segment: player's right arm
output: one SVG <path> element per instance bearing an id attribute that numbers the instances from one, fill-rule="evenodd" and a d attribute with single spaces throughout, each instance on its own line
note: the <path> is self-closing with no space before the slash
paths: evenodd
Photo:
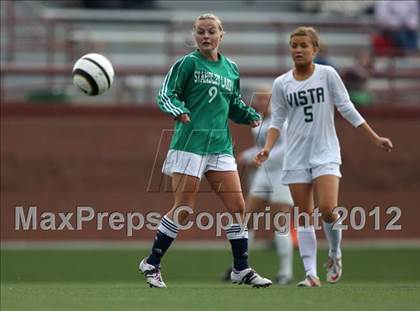
<path id="1" fill-rule="evenodd" d="M 283 86 L 280 78 L 277 78 L 273 84 L 271 100 L 272 116 L 269 131 L 268 129 L 265 145 L 261 151 L 255 156 L 255 161 L 258 166 L 260 165 L 269 158 L 270 152 L 280 135 L 280 129 L 282 129 L 285 121 L 287 117 L 287 110 L 286 99 L 284 93 Z"/>
<path id="2" fill-rule="evenodd" d="M 171 115 L 181 122 L 189 122 L 190 111 L 185 106 L 185 104 L 182 99 L 182 95 L 193 72 L 193 61 L 187 56 L 185 56 L 178 60 L 171 68 L 165 78 L 160 88 L 157 96 L 157 100 L 159 107 L 163 112 Z"/>
<path id="3" fill-rule="evenodd" d="M 255 153 L 256 155 L 259 151 L 261 149 L 257 146 L 253 146 L 253 147 L 247 149 L 241 152 L 237 158 L 238 165 L 239 164 L 243 164 L 245 165 L 254 164 Z"/>

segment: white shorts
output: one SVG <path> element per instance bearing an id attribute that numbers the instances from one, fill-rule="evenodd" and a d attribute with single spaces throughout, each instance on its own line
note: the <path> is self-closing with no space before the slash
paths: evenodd
<path id="1" fill-rule="evenodd" d="M 269 171 L 264 168 L 265 167 L 260 167 L 255 174 L 250 188 L 249 194 L 256 197 L 265 199 L 269 202 L 274 203 L 281 203 L 293 206 L 293 202 L 290 191 L 288 186 L 282 184 L 280 179 L 281 175 L 281 170 Z"/>
<path id="2" fill-rule="evenodd" d="M 162 172 L 166 175 L 172 176 L 173 173 L 179 173 L 197 177 L 201 179 L 204 173 L 208 171 L 237 171 L 237 166 L 235 158 L 231 155 L 227 154 L 211 154 L 202 156 L 194 153 L 176 150 L 169 150 L 167 156 L 163 165 Z"/>
<path id="3" fill-rule="evenodd" d="M 340 164 L 336 163 L 329 163 L 321 165 L 311 168 L 307 169 L 287 170 L 283 170 L 281 176 L 281 182 L 286 185 L 290 184 L 301 183 L 312 183 L 314 179 L 320 176 L 327 175 L 334 175 L 341 178 L 340 168 Z"/>

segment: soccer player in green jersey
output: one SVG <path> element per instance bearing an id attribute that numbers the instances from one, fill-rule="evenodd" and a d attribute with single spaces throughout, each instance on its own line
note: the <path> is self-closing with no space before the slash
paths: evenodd
<path id="1" fill-rule="evenodd" d="M 273 283 L 269 280 L 262 277 L 248 266 L 248 230 L 243 226 L 244 202 L 235 160 L 233 156 L 232 141 L 228 127 L 228 118 L 239 124 L 247 124 L 254 128 L 260 124 L 260 116 L 250 107 L 246 106 L 241 99 L 239 83 L 239 72 L 236 64 L 218 52 L 219 47 L 224 33 L 222 24 L 219 18 L 212 14 L 203 14 L 194 21 L 193 34 L 198 49 L 178 60 L 171 68 L 164 80 L 158 95 L 158 103 L 161 110 L 175 118 L 175 130 L 163 168 L 164 173 L 171 176 L 175 202 L 172 208 L 162 219 L 149 256 L 140 262 L 139 270 L 143 272 L 150 287 L 166 288 L 160 273 L 160 260 L 176 237 L 181 225 L 185 225 L 188 220 L 189 212 L 193 207 L 201 178 L 205 176 L 230 213 L 240 215 L 240 219 L 234 220 L 226 230 L 226 234 L 231 244 L 233 256 L 233 269 L 231 275 L 232 283 L 247 284 L 257 287 L 267 287 Z"/>

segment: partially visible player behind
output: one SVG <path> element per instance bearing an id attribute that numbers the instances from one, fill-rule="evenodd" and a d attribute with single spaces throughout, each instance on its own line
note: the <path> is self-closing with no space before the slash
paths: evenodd
<path id="1" fill-rule="evenodd" d="M 293 69 L 277 78 L 274 82 L 272 92 L 272 119 L 264 148 L 258 153 L 255 159 L 259 165 L 268 159 L 275 143 L 280 134 L 287 136 L 287 143 L 282 175 L 282 183 L 289 185 L 295 205 L 299 207 L 299 212 L 311 215 L 315 206 L 319 207 L 322 216 L 324 229 L 329 245 L 327 269 L 327 282 L 336 283 L 342 276 L 341 230 L 333 226 L 339 216 L 333 210 L 338 204 L 341 156 L 334 123 L 334 108 L 360 132 L 367 136 L 374 144 L 386 151 L 391 151 L 393 146 L 389 139 L 377 135 L 354 107 L 343 83 L 336 71 L 330 66 L 314 64 L 313 61 L 319 46 L 317 32 L 311 27 L 299 27 L 290 34 L 290 51 L 294 64 Z M 300 253 L 307 277 L 297 286 L 308 287 L 316 287 L 321 285 L 318 275 L 316 262 L 317 250 L 317 242 L 312 218 L 309 224 L 304 222 L 304 218 L 299 218 L 298 239 Z M 284 134 L 283 125 L 287 119 L 288 127 Z"/>
<path id="2" fill-rule="evenodd" d="M 290 215 L 290 211 L 293 203 L 288 186 L 282 185 L 280 179 L 282 169 L 285 146 L 285 137 L 281 137 L 273 147 L 270 158 L 250 176 L 250 189 L 245 204 L 247 213 L 254 215 L 259 212 L 263 212 L 268 205 L 271 213 L 277 213 L 281 212 Z M 242 152 L 238 157 L 238 164 L 243 165 L 255 165 L 254 159 L 255 155 L 264 146 L 267 133 L 271 120 L 271 107 L 270 103 L 271 95 L 271 90 L 266 87 L 260 87 L 254 92 L 252 100 L 252 105 L 263 117 L 262 125 L 251 129 L 256 143 L 256 145 Z M 281 285 L 285 285 L 290 283 L 293 277 L 293 245 L 291 229 L 285 217 L 278 218 L 278 226 L 285 229 L 281 231 L 275 231 L 274 238 L 277 253 L 279 260 L 279 269 L 276 278 L 277 283 Z M 257 224 L 253 223 L 253 216 L 251 216 L 248 224 L 249 234 L 249 244 L 252 245 L 254 239 L 255 233 L 251 228 L 256 228 Z M 228 273 L 223 279 L 228 280 Z"/>
<path id="3" fill-rule="evenodd" d="M 233 154 L 232 141 L 228 126 L 228 118 L 239 124 L 246 124 L 254 127 L 260 124 L 260 115 L 253 109 L 245 105 L 241 99 L 239 82 L 240 78 L 237 65 L 218 52 L 219 47 L 224 33 L 221 21 L 217 16 L 210 14 L 203 14 L 196 19 L 193 26 L 193 33 L 198 49 L 178 60 L 171 68 L 164 80 L 158 95 L 158 103 L 161 110 L 175 118 L 175 130 L 163 168 L 164 173 L 172 177 L 172 185 L 174 196 L 174 205 L 162 219 L 149 256 L 140 262 L 139 267 L 151 287 L 166 288 L 160 272 L 160 263 L 163 256 L 177 236 L 180 226 L 188 222 L 189 213 L 185 210 L 177 214 L 181 207 L 193 208 L 201 179 L 204 175 L 229 212 L 239 214 L 243 223 L 245 206 L 236 164 Z M 233 256 L 233 268 L 231 279 L 233 283 L 246 284 L 256 287 L 266 287 L 272 285 L 271 281 L 258 275 L 248 264 L 248 232 L 237 220 L 226 231 L 226 235 L 230 242 Z"/>

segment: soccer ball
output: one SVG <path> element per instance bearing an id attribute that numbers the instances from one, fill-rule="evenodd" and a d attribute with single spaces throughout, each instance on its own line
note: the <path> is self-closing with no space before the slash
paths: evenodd
<path id="1" fill-rule="evenodd" d="M 99 54 L 91 53 L 83 56 L 76 62 L 73 68 L 72 73 L 73 84 L 87 95 L 93 96 L 101 94 L 110 88 L 113 82 L 114 74 L 114 70 L 110 61 L 105 57 Z"/>

